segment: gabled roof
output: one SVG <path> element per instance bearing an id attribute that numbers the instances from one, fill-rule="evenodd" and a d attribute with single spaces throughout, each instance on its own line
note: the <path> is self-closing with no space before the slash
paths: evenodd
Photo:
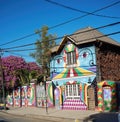
<path id="1" fill-rule="evenodd" d="M 111 44 L 118 46 L 120 46 L 120 43 L 117 42 L 109 37 L 106 36 L 102 33 L 95 29 L 91 27 L 87 27 L 87 28 L 82 29 L 75 32 L 74 34 L 69 37 L 74 40 L 75 40 L 75 41 L 77 45 L 85 43 L 93 42 L 98 40 Z"/>
<path id="2" fill-rule="evenodd" d="M 109 37 L 108 37 L 102 33 L 95 29 L 91 27 L 86 27 L 88 28 L 84 28 L 77 31 L 75 33 L 64 37 L 61 42 L 59 47 L 55 48 L 58 49 L 53 51 L 52 52 L 56 51 L 55 52 L 59 50 L 59 48 L 60 50 L 62 46 L 63 48 L 63 46 L 67 40 L 71 40 L 74 44 L 78 45 L 87 43 L 94 42 L 98 41 L 98 40 L 103 42 L 117 46 L 119 46 L 120 48 L 120 43 L 117 42 Z"/>

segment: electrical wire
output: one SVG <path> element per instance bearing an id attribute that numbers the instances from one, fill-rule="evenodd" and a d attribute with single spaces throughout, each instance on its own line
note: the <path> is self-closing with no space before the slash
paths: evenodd
<path id="1" fill-rule="evenodd" d="M 120 22 L 114 22 L 116 23 L 112 23 L 98 27 L 94 28 L 84 31 L 71 34 L 67 35 L 70 36 L 75 35 L 88 32 L 95 30 L 96 30 L 108 27 L 113 26 L 120 24 Z M 38 43 L 32 43 L 30 44 L 22 45 L 8 48 L 4 48 L 4 50 L 12 49 L 17 48 L 29 46 L 36 44 Z M 65 36 L 60 36 L 62 37 L 58 37 L 53 40 L 56 40 L 61 39 Z M 52 40 L 47 40 L 50 41 Z M 107 36 L 106 34 L 105 36 Z M 88 38 L 87 40 L 89 40 Z M 40 43 L 42 43 L 41 41 Z M 117 33 L 117 32 L 116 31 L 116 33 Z M 114 35 L 114 34 L 113 33 L 113 35 Z M 103 36 L 104 36 L 104 35 L 103 34 Z M 97 37 L 96 36 L 96 38 L 97 38 Z M 93 38 L 92 37 L 92 39 L 93 39 Z M 83 41 L 84 41 L 84 40 L 83 39 Z"/>
<path id="2" fill-rule="evenodd" d="M 14 52 L 25 51 L 36 50 L 36 48 L 32 48 L 34 49 L 29 49 L 17 50 L 5 50 L 4 48 L 4 52 Z M 99 38 L 107 36 L 119 34 L 120 32 L 120 31 L 116 31 L 118 32 L 115 32 L 103 35 L 96 37 L 94 38 Z M 88 40 L 95 39 L 93 38 L 87 38 L 89 39 L 80 40 L 80 42 L 87 41 Z M 37 49 L 38 49 L 38 48 L 37 47 Z"/>
<path id="3" fill-rule="evenodd" d="M 115 32 L 103 35 L 93 38 L 92 38 L 81 40 L 79 41 L 81 42 L 93 39 L 98 38 L 105 37 L 106 36 L 115 35 L 120 33 L 120 31 L 116 31 L 118 32 Z"/>
<path id="4" fill-rule="evenodd" d="M 3 48 L 6 49 L 11 49 L 18 48 L 25 47 L 37 44 L 35 43 L 29 43 L 31 44 L 27 44 L 18 46 L 7 48 Z"/>
<path id="5" fill-rule="evenodd" d="M 87 15 L 91 14 L 91 15 L 103 17 L 110 18 L 120 19 L 120 17 L 108 16 L 107 15 L 95 14 L 94 13 L 102 10 L 107 8 L 111 7 L 120 3 L 120 1 L 118 1 L 105 7 L 101 9 L 99 9 L 93 12 L 89 12 L 81 10 L 74 8 L 73 8 L 69 6 L 63 5 L 65 4 L 60 4 L 60 3 L 49 0 L 44 0 L 52 4 L 63 7 L 64 8 L 74 11 L 86 14 L 89 14 Z"/>
<path id="6" fill-rule="evenodd" d="M 27 55 L 25 55 L 12 52 L 7 51 L 5 52 L 13 55 L 16 55 L 22 57 L 30 57 Z"/>
<path id="7" fill-rule="evenodd" d="M 20 38 L 7 42 L 0 45 L 1 46 L 3 46 L 17 41 L 22 40 L 24 39 L 35 35 L 35 33 L 31 33 L 33 34 L 29 34 Z"/>
<path id="8" fill-rule="evenodd" d="M 76 20 L 80 19 L 89 15 L 90 15 L 90 12 L 88 15 L 88 13 L 86 14 L 85 14 L 81 16 L 74 18 L 64 22 L 51 27 L 48 29 L 52 29 L 66 24 Z M 97 12 L 108 8 L 114 5 L 114 2 L 113 4 L 103 7 L 92 12 L 91 13 L 91 14 L 96 13 Z"/>
<path id="9" fill-rule="evenodd" d="M 112 3 L 112 4 L 101 8 L 94 11 L 88 14 L 88 13 L 82 16 L 77 17 L 69 20 L 61 23 L 53 26 L 49 28 L 48 29 L 48 30 L 53 29 L 60 26 L 64 25 L 71 22 L 82 18 L 89 15 L 97 12 L 105 9 L 114 5 L 115 4 L 117 3 L 115 2 L 116 3 Z M 11 43 L 16 42 L 20 40 L 22 40 L 29 37 L 36 35 L 38 33 L 31 33 L 33 34 L 29 34 L 17 39 L 4 43 L 0 45 L 1 46 L 3 46 Z M 39 33 L 43 31 L 41 30 L 39 30 Z M 119 1 L 118 0 L 118 2 L 119 2 Z"/>

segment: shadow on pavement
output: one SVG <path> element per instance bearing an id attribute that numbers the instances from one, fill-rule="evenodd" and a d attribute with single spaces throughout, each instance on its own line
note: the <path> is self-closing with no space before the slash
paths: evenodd
<path id="1" fill-rule="evenodd" d="M 7 110 L 15 110 L 23 108 L 21 107 L 9 107 L 11 106 L 7 107 L 10 109 Z"/>
<path id="2" fill-rule="evenodd" d="M 4 110 L 4 106 L 0 106 L 0 110 Z M 8 106 L 7 108 L 6 106 L 6 110 L 9 110 Z"/>
<path id="3" fill-rule="evenodd" d="M 118 113 L 113 112 L 109 112 L 105 113 L 104 112 L 100 113 L 91 115 L 87 118 L 82 121 L 84 122 L 119 122 L 118 119 Z"/>
<path id="4" fill-rule="evenodd" d="M 0 122 L 6 122 L 8 121 L 4 120 L 0 119 Z"/>

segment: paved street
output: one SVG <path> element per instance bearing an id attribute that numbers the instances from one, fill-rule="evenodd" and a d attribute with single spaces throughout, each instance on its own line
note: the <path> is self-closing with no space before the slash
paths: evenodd
<path id="1" fill-rule="evenodd" d="M 86 110 L 58 110 L 54 108 L 48 108 L 48 113 L 47 113 L 45 108 L 29 107 L 20 107 L 22 108 L 18 107 L 11 107 L 10 110 L 3 110 L 0 112 L 6 113 L 10 115 L 18 116 L 31 119 L 33 119 L 37 120 L 33 122 L 37 122 L 38 119 L 39 121 L 40 122 L 40 120 L 44 120 L 44 122 L 119 122 L 118 119 L 118 113 L 114 112 L 102 112 Z M 21 121 L 24 122 L 24 121 L 25 120 Z"/>
<path id="2" fill-rule="evenodd" d="M 38 118 L 40 119 L 38 119 L 25 116 L 21 116 L 17 115 L 16 116 L 6 113 L 0 112 L 0 122 L 54 122 L 49 120 L 43 119 Z"/>
<path id="3" fill-rule="evenodd" d="M 46 113 L 46 109 L 45 108 L 31 107 L 20 107 L 22 108 L 18 107 L 11 107 L 10 110 L 4 111 L 3 109 L 2 111 L 7 113 L 10 114 L 15 115 L 19 115 L 26 116 L 30 118 L 30 117 L 33 118 L 46 118 L 46 120 L 50 120 L 54 121 L 53 120 L 65 122 L 73 122 L 79 120 L 79 122 L 80 122 L 87 117 L 92 114 L 94 114 L 98 113 L 97 111 L 81 110 L 82 111 L 78 110 L 58 110 L 54 108 L 48 108 L 48 113 Z"/>

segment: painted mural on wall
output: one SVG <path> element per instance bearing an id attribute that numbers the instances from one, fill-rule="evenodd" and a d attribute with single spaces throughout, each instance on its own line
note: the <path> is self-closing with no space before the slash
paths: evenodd
<path id="1" fill-rule="evenodd" d="M 22 106 L 25 106 L 27 103 L 27 86 L 22 86 L 21 90 L 23 91 L 21 92 L 22 94 L 21 93 L 22 99 Z"/>
<path id="2" fill-rule="evenodd" d="M 78 78 L 82 77 L 82 78 L 81 82 L 86 83 L 88 82 L 88 79 L 85 78 L 91 77 L 91 80 L 93 80 L 95 76 L 96 70 L 95 50 L 93 46 L 91 47 L 84 48 L 80 49 L 76 47 L 73 44 L 69 43 L 71 44 L 67 44 L 63 50 L 60 55 L 55 56 L 54 58 L 51 62 L 51 68 L 52 66 L 51 71 L 51 76 L 55 82 L 57 81 L 59 83 L 58 81 L 61 80 L 63 81 L 64 78 L 68 78 L 64 80 L 66 81 L 64 82 L 71 80 L 73 79 L 71 78 Z M 73 54 L 76 58 L 76 63 L 73 63 L 73 65 L 68 65 L 69 62 L 67 60 L 67 53 L 72 52 L 73 52 L 74 50 L 75 54 Z M 60 85 L 62 84 L 61 82 Z"/>
<path id="3" fill-rule="evenodd" d="M 45 107 L 46 105 L 46 100 L 45 89 L 45 85 L 41 82 L 40 84 L 36 86 L 36 92 L 37 102 L 37 106 L 40 107 Z"/>
<path id="4" fill-rule="evenodd" d="M 117 107 L 116 100 L 116 85 L 114 81 L 103 81 L 99 83 L 98 83 L 97 87 L 98 85 L 98 110 L 101 111 L 116 111 Z"/>
<path id="5" fill-rule="evenodd" d="M 33 83 L 31 83 L 30 86 L 27 87 L 27 100 L 28 104 L 27 102 L 28 106 L 35 106 L 36 105 L 36 101 L 35 90 L 35 84 Z"/>
<path id="6" fill-rule="evenodd" d="M 54 87 L 52 82 L 51 81 L 47 81 L 49 82 L 46 82 L 46 95 L 45 92 L 45 86 L 42 82 L 38 85 L 36 85 L 36 93 L 37 107 L 46 107 L 46 103 L 47 105 L 47 107 L 53 107 L 54 105 L 54 99 L 53 92 L 54 88 L 52 87 Z"/>
<path id="7" fill-rule="evenodd" d="M 71 104 L 73 101 L 72 102 L 73 98 L 76 105 L 76 106 L 80 106 L 78 105 L 85 107 L 84 109 L 86 109 L 87 103 L 87 87 L 90 85 L 89 80 L 90 78 L 91 83 L 93 82 L 96 76 L 96 63 L 95 50 L 94 46 L 92 46 L 84 48 L 79 48 L 70 42 L 68 42 L 64 47 L 60 54 L 55 56 L 51 62 L 50 64 L 51 70 L 51 77 L 54 84 L 56 85 L 56 82 L 61 89 L 60 91 L 62 98 L 60 96 L 60 103 L 61 103 L 63 107 L 65 103 L 67 105 L 65 106 L 70 106 L 67 104 Z M 67 107 L 65 108 L 68 109 Z"/>
<path id="8" fill-rule="evenodd" d="M 20 106 L 20 88 L 19 87 L 13 91 L 13 102 L 14 106 Z"/>
<path id="9" fill-rule="evenodd" d="M 32 83 L 28 86 L 22 86 L 21 88 L 21 92 L 20 91 L 20 87 L 17 88 L 13 90 L 13 94 L 12 92 L 11 94 L 7 96 L 7 104 L 9 105 L 18 106 L 22 106 L 20 105 L 25 106 L 35 106 L 36 105 L 35 96 L 35 84 Z M 20 92 L 21 93 L 21 97 L 20 94 Z"/>
<path id="10" fill-rule="evenodd" d="M 59 87 L 56 87 L 54 91 L 55 99 L 55 103 L 56 109 L 60 109 L 60 91 Z"/>
<path id="11" fill-rule="evenodd" d="M 47 101 L 48 107 L 53 107 L 54 105 L 54 97 L 53 92 L 54 88 L 53 83 L 52 81 L 48 81 L 46 84 L 47 94 Z"/>
<path id="12" fill-rule="evenodd" d="M 12 106 L 13 104 L 13 93 L 9 93 L 11 94 L 8 94 L 7 99 L 7 104 L 8 106 Z"/>

